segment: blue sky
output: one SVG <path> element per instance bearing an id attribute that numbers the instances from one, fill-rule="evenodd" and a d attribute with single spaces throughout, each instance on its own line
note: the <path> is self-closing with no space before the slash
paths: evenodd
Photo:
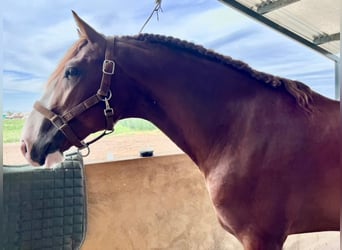
<path id="1" fill-rule="evenodd" d="M 35 100 L 39 99 L 47 79 L 67 50 L 78 37 L 71 10 L 74 10 L 92 26 L 100 32 L 107 35 L 136 35 L 154 7 L 154 0 L 111 0 L 83 1 L 69 0 L 50 1 L 44 0 L 18 1 L 4 0 L 2 5 L 3 11 L 3 111 L 22 112 L 30 111 Z M 334 98 L 334 65 L 332 61 L 263 25 L 256 22 L 215 0 L 162 0 L 163 11 L 159 16 L 159 21 L 154 16 L 143 32 L 170 35 L 199 44 L 223 54 L 246 62 L 256 69 L 281 76 L 302 81 L 321 94 Z"/>

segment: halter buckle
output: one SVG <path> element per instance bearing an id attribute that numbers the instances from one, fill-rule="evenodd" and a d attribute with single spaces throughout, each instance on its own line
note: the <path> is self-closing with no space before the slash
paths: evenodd
<path id="1" fill-rule="evenodd" d="M 51 117 L 50 120 L 53 125 L 58 129 L 59 129 L 65 125 L 66 125 L 66 123 L 63 118 L 56 114 L 53 114 L 55 115 Z"/>
<path id="2" fill-rule="evenodd" d="M 103 63 L 102 72 L 107 75 L 113 75 L 115 71 L 115 62 L 112 60 L 105 59 Z M 109 65 L 110 67 L 108 70 Z"/>

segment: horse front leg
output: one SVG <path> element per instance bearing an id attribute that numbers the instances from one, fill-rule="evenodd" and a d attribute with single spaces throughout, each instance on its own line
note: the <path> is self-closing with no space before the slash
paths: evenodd
<path id="1" fill-rule="evenodd" d="M 282 250 L 283 245 L 287 237 L 286 235 L 281 233 L 275 234 L 275 232 L 269 233 L 257 233 L 253 230 L 249 230 L 247 229 L 239 231 L 234 230 L 234 228 L 227 226 L 228 224 L 223 221 L 218 215 L 218 220 L 221 226 L 228 232 L 234 235 L 242 244 L 245 250 Z M 247 226 L 244 228 L 251 228 L 252 226 Z"/>
<path id="2" fill-rule="evenodd" d="M 266 237 L 262 237 L 253 235 L 246 235 L 238 237 L 242 244 L 244 248 L 244 250 L 282 250 L 283 242 L 284 244 L 285 239 L 279 239 Z"/>
<path id="3" fill-rule="evenodd" d="M 216 207 L 217 214 L 218 216 L 218 220 L 223 228 L 228 232 L 234 235 L 242 244 L 245 250 L 282 250 L 283 245 L 287 237 L 286 230 L 284 230 L 285 226 L 279 221 L 275 219 L 273 220 L 267 218 L 267 214 L 260 215 L 261 220 L 257 220 L 255 215 L 251 216 L 248 216 L 248 214 L 253 212 L 241 209 L 239 212 L 233 212 L 227 209 L 220 207 Z M 273 221 L 272 223 L 269 221 Z"/>

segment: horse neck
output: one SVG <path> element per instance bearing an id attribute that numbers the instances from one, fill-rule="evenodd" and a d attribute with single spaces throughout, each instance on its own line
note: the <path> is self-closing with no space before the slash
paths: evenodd
<path id="1" fill-rule="evenodd" d="M 200 59 L 186 53 L 178 52 L 170 53 L 170 49 L 162 48 L 133 48 L 131 45 L 121 51 L 119 55 L 120 66 L 134 83 L 130 91 L 134 97 L 134 108 L 122 115 L 122 117 L 138 117 L 151 121 L 159 128 L 199 165 L 205 162 L 218 151 L 225 147 L 229 140 L 231 127 L 242 126 L 244 118 L 244 114 L 251 105 L 247 105 L 255 98 L 248 98 L 254 95 L 257 84 L 251 84 L 247 88 L 245 76 L 236 71 L 225 66 L 205 59 Z"/>

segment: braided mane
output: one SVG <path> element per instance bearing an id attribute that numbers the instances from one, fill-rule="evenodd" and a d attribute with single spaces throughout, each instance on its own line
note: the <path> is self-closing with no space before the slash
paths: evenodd
<path id="1" fill-rule="evenodd" d="M 136 36 L 129 36 L 123 37 L 129 39 L 134 39 L 147 42 L 152 43 L 162 44 L 168 47 L 185 51 L 207 59 L 213 61 L 223 64 L 236 69 L 269 86 L 275 88 L 281 89 L 281 87 L 297 100 L 298 105 L 306 111 L 310 113 L 311 112 L 312 90 L 306 85 L 300 82 L 276 76 L 258 71 L 253 69 L 247 64 L 239 60 L 235 60 L 228 56 L 224 56 L 213 51 L 207 49 L 202 46 L 172 37 L 152 34 L 140 34 Z"/>

